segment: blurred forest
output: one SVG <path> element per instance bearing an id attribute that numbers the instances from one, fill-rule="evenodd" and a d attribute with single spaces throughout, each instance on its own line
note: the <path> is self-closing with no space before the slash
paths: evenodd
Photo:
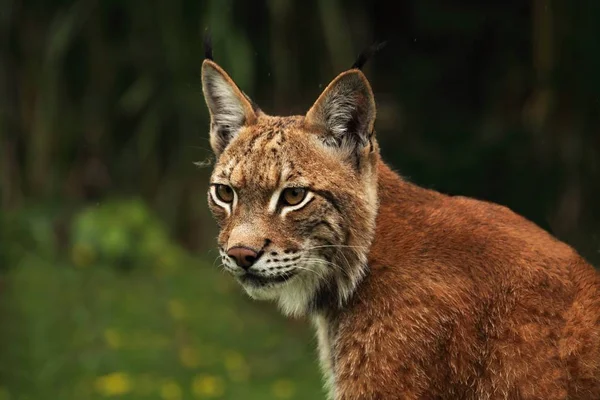
<path id="1" fill-rule="evenodd" d="M 255 304 L 244 298 L 213 263 L 216 229 L 206 206 L 206 186 L 210 168 L 198 168 L 192 163 L 210 158 L 207 113 L 198 76 L 203 58 L 202 40 L 206 27 L 212 31 L 215 59 L 266 112 L 273 114 L 303 114 L 331 79 L 350 66 L 358 53 L 375 40 L 388 40 L 387 46 L 365 67 L 378 103 L 377 133 L 385 160 L 412 182 L 447 193 L 471 196 L 504 204 L 576 247 L 590 262 L 600 265 L 600 26 L 600 2 L 593 0 L 492 0 L 488 1 L 406 0 L 302 0 L 178 0 L 146 2 L 138 0 L 0 0 L 0 399 L 88 399 L 103 397 L 182 399 L 193 398 L 318 398 L 321 393 L 312 333 L 301 323 L 283 320 L 270 305 Z"/>

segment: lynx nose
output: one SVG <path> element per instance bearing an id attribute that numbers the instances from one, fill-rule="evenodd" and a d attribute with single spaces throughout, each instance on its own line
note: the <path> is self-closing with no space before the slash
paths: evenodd
<path id="1" fill-rule="evenodd" d="M 255 251 L 249 248 L 241 246 L 231 247 L 227 252 L 227 255 L 236 261 L 236 264 L 246 270 L 250 268 L 256 261 L 259 258 L 259 254 Z"/>

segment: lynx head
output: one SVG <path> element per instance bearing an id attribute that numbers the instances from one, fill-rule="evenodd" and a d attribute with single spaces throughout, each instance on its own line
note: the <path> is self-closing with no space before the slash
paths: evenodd
<path id="1" fill-rule="evenodd" d="M 202 65 L 203 92 L 211 117 L 210 142 L 216 158 L 208 192 L 209 205 L 220 227 L 218 242 L 223 267 L 233 275 L 252 298 L 275 300 L 287 315 L 300 315 L 342 305 L 346 302 L 366 272 L 367 253 L 374 235 L 377 207 L 377 176 L 378 146 L 374 137 L 375 104 L 371 88 L 364 74 L 357 67 L 342 73 L 331 82 L 304 116 L 270 116 L 261 111 L 237 86 L 221 67 L 207 58 Z"/>

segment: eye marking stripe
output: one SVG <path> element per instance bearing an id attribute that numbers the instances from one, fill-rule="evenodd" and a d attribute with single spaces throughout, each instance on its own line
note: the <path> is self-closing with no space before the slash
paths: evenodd
<path id="1" fill-rule="evenodd" d="M 313 200 L 314 200 L 314 195 L 313 193 L 309 191 L 302 202 L 294 206 L 285 206 L 282 210 L 281 216 L 284 217 L 289 212 L 298 210 L 302 208 L 308 204 Z"/>
<path id="2" fill-rule="evenodd" d="M 282 191 L 286 189 L 285 187 L 281 187 L 275 191 L 269 202 L 268 208 L 268 212 L 272 214 L 276 212 L 278 203 L 279 203 L 280 198 Z"/>
<path id="3" fill-rule="evenodd" d="M 234 209 L 237 204 L 237 195 L 234 189 L 233 193 L 234 191 L 234 198 L 233 203 L 226 203 L 220 200 L 219 199 L 216 193 L 216 185 L 218 185 L 218 183 L 213 183 L 210 187 L 210 195 L 213 202 L 222 208 L 226 210 L 226 211 L 229 217 L 230 216 L 232 211 L 232 205 Z"/>

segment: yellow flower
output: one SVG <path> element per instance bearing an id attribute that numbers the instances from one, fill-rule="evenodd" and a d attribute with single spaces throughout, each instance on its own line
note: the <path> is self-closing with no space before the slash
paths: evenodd
<path id="1" fill-rule="evenodd" d="M 182 397 L 182 391 L 179 385 L 173 380 L 168 380 L 163 383 L 161 387 L 160 392 L 161 397 L 165 400 L 180 400 Z"/>
<path id="2" fill-rule="evenodd" d="M 117 396 L 122 395 L 128 393 L 131 389 L 131 384 L 129 376 L 125 373 L 121 372 L 116 372 L 97 378 L 95 384 L 97 391 L 107 397 L 112 396 Z"/>
<path id="3" fill-rule="evenodd" d="M 109 348 L 116 349 L 117 349 L 122 346 L 120 345 L 122 344 L 121 337 L 117 330 L 109 328 L 105 330 L 104 334 L 104 338 Z"/>
<path id="4" fill-rule="evenodd" d="M 224 382 L 222 378 L 217 376 L 204 375 L 200 375 L 195 377 L 192 383 L 192 390 L 193 394 L 197 397 L 219 397 L 223 395 L 224 391 Z"/>
<path id="5" fill-rule="evenodd" d="M 168 305 L 169 313 L 173 319 L 177 320 L 181 320 L 185 318 L 186 314 L 186 312 L 185 307 L 181 301 L 174 299 L 169 301 Z"/>
<path id="6" fill-rule="evenodd" d="M 288 399 L 293 396 L 295 392 L 295 388 L 293 383 L 289 380 L 282 380 L 284 379 L 274 382 L 271 388 L 273 394 L 276 398 L 281 399 Z"/>
<path id="7" fill-rule="evenodd" d="M 198 367 L 200 363 L 198 353 L 196 349 L 190 346 L 186 346 L 181 348 L 179 352 L 179 356 L 181 364 L 189 368 L 193 368 Z"/>
<path id="8" fill-rule="evenodd" d="M 241 354 L 233 351 L 227 351 L 224 356 L 224 364 L 228 372 L 230 378 L 234 381 L 240 382 L 248 380 L 250 370 L 246 361 Z"/>
<path id="9" fill-rule="evenodd" d="M 74 264 L 79 267 L 86 267 L 93 263 L 95 259 L 95 254 L 94 250 L 91 246 L 84 244 L 76 244 L 72 249 L 71 254 L 71 258 Z"/>

